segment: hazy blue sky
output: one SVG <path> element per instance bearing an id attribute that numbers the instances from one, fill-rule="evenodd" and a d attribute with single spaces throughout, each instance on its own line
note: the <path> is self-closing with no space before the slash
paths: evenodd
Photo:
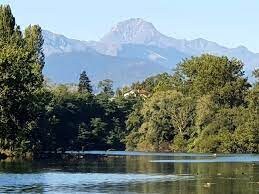
<path id="1" fill-rule="evenodd" d="M 29 24 L 40 24 L 43 28 L 57 33 L 61 33 L 69 37 L 84 40 L 97 40 L 115 24 L 120 21 L 131 18 L 142 18 L 154 24 L 159 31 L 167 35 L 177 38 L 193 39 L 199 37 L 214 41 L 229 47 L 234 47 L 239 45 L 243 45 L 254 51 L 259 52 L 259 0 L 215 0 L 213 1 L 203 0 L 110 0 L 17 0 L 0 0 L 1 3 L 10 4 L 16 17 L 18 23 L 23 27 Z"/>

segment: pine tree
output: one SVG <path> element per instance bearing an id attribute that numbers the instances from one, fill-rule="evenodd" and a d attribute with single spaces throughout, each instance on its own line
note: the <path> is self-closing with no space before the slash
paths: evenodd
<path id="1" fill-rule="evenodd" d="M 78 88 L 78 92 L 81 93 L 92 93 L 93 90 L 91 85 L 90 84 L 91 81 L 90 80 L 87 75 L 85 71 L 83 71 L 80 75 Z"/>

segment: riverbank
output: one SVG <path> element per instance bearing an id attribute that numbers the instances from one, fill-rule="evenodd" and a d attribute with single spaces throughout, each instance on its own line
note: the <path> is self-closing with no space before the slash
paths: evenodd
<path id="1" fill-rule="evenodd" d="M 127 151 L 105 150 L 101 151 L 95 150 L 88 150 L 86 151 L 47 151 L 39 153 L 29 153 L 29 152 L 17 155 L 13 153 L 9 152 L 0 153 L 0 160 L 4 160 L 8 159 L 13 160 L 19 159 L 17 160 L 44 160 L 49 159 L 73 161 L 80 160 L 88 158 L 91 156 L 97 157 L 99 156 L 103 157 L 118 156 L 165 156 L 163 157 L 170 156 L 180 156 L 189 155 L 187 156 L 213 157 L 215 158 L 219 156 L 232 155 L 256 155 L 259 153 L 195 153 L 189 152 L 185 153 L 177 152 L 156 152 L 134 151 Z"/>
<path id="2" fill-rule="evenodd" d="M 22 152 L 7 150 L 0 150 L 0 160 L 5 160 L 9 158 L 13 158 L 28 159 L 33 159 L 35 156 L 36 155 L 31 152 Z"/>
<path id="3" fill-rule="evenodd" d="M 25 153 L 19 153 L 19 154 L 12 152 L 8 151 L 0 152 L 0 161 L 3 160 L 8 160 L 12 161 L 19 160 L 27 160 L 25 161 L 36 160 L 54 159 L 57 160 L 69 160 L 67 161 L 76 160 L 81 160 L 86 158 L 86 155 L 88 155 L 88 152 L 80 151 L 64 151 L 66 152 L 58 151 L 47 151 L 39 153 L 33 153 L 29 152 Z M 110 152 L 108 150 L 106 151 L 101 151 L 103 152 L 108 152 L 106 153 Z M 104 154 L 99 154 L 102 155 Z"/>

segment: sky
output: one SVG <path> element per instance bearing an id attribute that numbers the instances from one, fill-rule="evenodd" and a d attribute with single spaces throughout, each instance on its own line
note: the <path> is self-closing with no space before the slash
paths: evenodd
<path id="1" fill-rule="evenodd" d="M 44 29 L 67 36 L 67 37 L 82 40 L 98 40 L 114 26 L 118 22 L 131 18 L 141 18 L 152 23 L 161 33 L 175 38 L 188 39 L 203 38 L 220 44 L 229 47 L 245 46 L 252 51 L 259 53 L 259 0 L 194 0 L 99 0 L 0 0 L 0 4 L 7 4 L 11 5 L 12 10 L 18 24 L 23 28 L 31 24 L 38 24 Z"/>

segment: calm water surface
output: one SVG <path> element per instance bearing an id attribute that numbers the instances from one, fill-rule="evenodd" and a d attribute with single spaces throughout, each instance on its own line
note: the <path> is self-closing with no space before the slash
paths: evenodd
<path id="1" fill-rule="evenodd" d="M 259 194 L 259 155 L 238 155 L 230 154 L 213 156 L 212 154 L 182 154 L 127 152 L 107 152 L 93 151 L 91 152 L 85 152 L 87 158 L 76 162 L 69 162 L 48 160 L 29 162 L 0 162 L 0 193 L 96 193 L 100 194 L 109 193 L 124 193 L 128 194 L 145 193 L 184 194 Z"/>

